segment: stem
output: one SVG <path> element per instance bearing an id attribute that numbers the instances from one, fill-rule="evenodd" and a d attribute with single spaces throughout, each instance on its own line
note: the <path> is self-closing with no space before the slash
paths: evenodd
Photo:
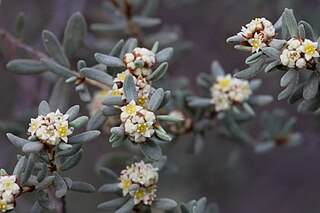
<path id="1" fill-rule="evenodd" d="M 61 205 L 62 203 L 61 208 L 61 213 L 67 213 L 66 202 L 66 196 L 63 196 L 61 199 Z"/>
<path id="2" fill-rule="evenodd" d="M 48 56 L 37 50 L 28 45 L 23 43 L 23 42 L 12 35 L 7 31 L 4 29 L 0 28 L 0 39 L 2 39 L 8 42 L 11 46 L 20 48 L 31 54 L 37 58 L 39 59 L 44 58 L 48 58 Z"/>

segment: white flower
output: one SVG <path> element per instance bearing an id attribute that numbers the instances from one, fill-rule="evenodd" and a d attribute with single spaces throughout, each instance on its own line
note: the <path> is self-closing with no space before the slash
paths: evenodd
<path id="1" fill-rule="evenodd" d="M 134 199 L 134 202 L 136 205 L 142 202 L 143 204 L 147 205 L 151 205 L 154 200 L 156 196 L 155 192 L 157 187 L 156 185 L 158 181 L 158 168 L 153 167 L 153 165 L 147 162 L 147 164 L 143 161 L 132 164 L 125 169 L 121 171 L 119 187 L 122 189 L 123 196 L 125 196 L 129 193 Z M 134 190 L 129 191 L 130 186 L 134 184 L 141 186 Z"/>
<path id="2" fill-rule="evenodd" d="M 229 74 L 225 76 L 219 76 L 211 88 L 211 102 L 214 106 L 214 108 L 216 112 L 229 110 L 231 107 L 233 105 L 242 103 L 247 100 L 252 93 L 251 89 L 250 89 L 248 81 L 238 79 L 234 78 Z"/>
<path id="3" fill-rule="evenodd" d="M 298 49 L 301 45 L 302 44 L 300 40 L 295 38 L 290 39 L 287 43 L 288 45 L 288 47 L 289 50 L 294 50 Z"/>
<path id="4" fill-rule="evenodd" d="M 306 66 L 306 60 L 304 58 L 300 58 L 296 61 L 296 65 L 298 68 L 302 68 Z"/>
<path id="5" fill-rule="evenodd" d="M 0 176 L 0 191 L 3 191 L 10 194 L 16 194 L 20 191 L 20 187 L 19 186 L 16 182 L 16 176 L 14 175 L 10 176 L 4 175 L 5 176 Z"/>
<path id="6" fill-rule="evenodd" d="M 14 209 L 14 207 L 13 203 L 9 203 L 4 199 L 0 199 L 0 211 L 2 212 L 6 212 L 10 210 Z"/>
<path id="7" fill-rule="evenodd" d="M 121 121 L 124 122 L 129 118 L 127 117 L 134 116 L 135 116 L 137 112 L 141 110 L 143 107 L 136 105 L 135 101 L 132 100 L 129 104 L 120 108 L 122 111 L 121 115 L 120 116 Z"/>
<path id="8" fill-rule="evenodd" d="M 68 137 L 71 133 L 72 135 L 72 131 L 69 127 L 68 118 L 69 117 L 66 113 L 66 115 L 62 114 L 58 109 L 56 112 L 51 112 L 48 114 L 44 116 L 40 115 L 35 119 L 31 119 L 31 123 L 29 125 L 28 133 L 32 136 L 36 136 L 40 141 L 53 145 L 57 145 L 62 139 L 64 142 L 68 142 Z"/>
<path id="9" fill-rule="evenodd" d="M 264 43 L 263 39 L 264 38 L 257 33 L 255 33 L 254 37 L 248 40 L 249 43 L 252 47 L 251 51 L 252 53 L 255 52 L 259 52 L 262 48 L 268 46 Z"/>
<path id="10" fill-rule="evenodd" d="M 304 53 L 305 59 L 308 61 L 314 57 L 314 58 L 318 58 L 319 57 L 319 53 L 317 49 L 318 43 L 316 42 L 312 42 L 311 40 L 305 39 L 302 44 L 297 50 Z"/>

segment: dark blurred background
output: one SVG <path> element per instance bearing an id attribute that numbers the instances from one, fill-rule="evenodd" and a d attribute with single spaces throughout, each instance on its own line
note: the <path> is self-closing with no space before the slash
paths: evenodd
<path id="1" fill-rule="evenodd" d="M 296 130 L 301 131 L 303 136 L 303 144 L 293 148 L 280 147 L 266 154 L 256 154 L 253 150 L 240 147 L 231 143 L 208 136 L 203 153 L 199 155 L 192 155 L 185 152 L 188 140 L 181 139 L 173 148 L 166 151 L 170 161 L 178 166 L 180 172 L 176 174 L 161 174 L 158 195 L 172 198 L 178 201 L 187 201 L 205 196 L 211 201 L 217 203 L 223 213 L 303 213 L 311 213 L 320 212 L 320 153 L 319 136 L 316 132 L 319 125 L 318 117 L 310 115 L 298 115 Z M 167 24 L 175 24 L 181 27 L 184 38 L 193 43 L 193 48 L 182 58 L 170 66 L 169 70 L 171 77 L 186 76 L 190 79 L 190 87 L 195 88 L 194 79 L 198 72 L 210 72 L 210 64 L 213 59 L 219 60 L 225 69 L 230 73 L 236 68 L 242 69 L 246 67 L 244 60 L 249 54 L 236 51 L 233 47 L 225 43 L 227 37 L 238 32 L 242 26 L 255 17 L 265 17 L 273 22 L 277 20 L 285 7 L 293 9 L 298 20 L 303 19 L 312 24 L 317 33 L 320 28 L 318 22 L 319 18 L 320 0 L 314 0 L 245 0 L 181 0 L 177 1 L 167 0 L 161 0 L 158 16 Z M 0 8 L 0 27 L 12 31 L 15 17 L 20 11 L 24 11 L 26 21 L 25 42 L 34 46 L 38 49 L 43 50 L 41 42 L 41 29 L 47 29 L 62 37 L 66 21 L 71 14 L 80 10 L 85 16 L 89 24 L 98 21 L 104 21 L 103 12 L 100 6 L 102 0 L 2 0 Z M 10 59 L 22 57 L 19 52 L 9 51 L 0 56 L 0 120 L 8 120 L 18 113 L 31 106 L 35 106 L 43 99 L 48 99 L 50 86 L 38 77 L 17 76 L 6 71 L 5 65 Z M 73 178 L 89 182 L 99 187 L 102 183 L 95 173 L 92 164 L 104 153 L 111 152 L 111 146 L 106 141 L 106 137 L 102 137 L 100 141 L 85 145 L 86 151 L 82 162 L 68 175 Z M 67 201 L 70 212 L 97 212 L 96 207 L 98 203 L 107 199 L 109 195 L 92 195 L 75 193 L 71 192 L 67 197 Z M 8 141 L 3 132 L 0 136 L 0 167 L 12 172 L 17 151 Z M 280 90 L 278 74 L 259 75 L 264 81 L 259 93 L 270 94 L 276 97 Z M 17 212 L 29 212 L 33 197 L 18 198 L 18 207 Z M 270 110 L 275 107 L 282 107 L 287 109 L 291 115 L 296 113 L 296 106 L 287 105 L 285 101 L 276 101 L 262 110 Z M 72 103 L 81 103 L 75 94 Z M 91 42 L 92 37 L 90 33 L 87 43 Z"/>

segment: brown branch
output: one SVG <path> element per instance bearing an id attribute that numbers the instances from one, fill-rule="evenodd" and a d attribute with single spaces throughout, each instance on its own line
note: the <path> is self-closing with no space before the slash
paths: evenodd
<path id="1" fill-rule="evenodd" d="M 44 58 L 48 58 L 48 56 L 41 52 L 24 43 L 12 35 L 7 31 L 4 29 L 0 29 L 0 39 L 4 39 L 3 40 L 8 42 L 12 47 L 15 47 L 20 48 L 31 54 L 37 58 L 39 59 Z"/>

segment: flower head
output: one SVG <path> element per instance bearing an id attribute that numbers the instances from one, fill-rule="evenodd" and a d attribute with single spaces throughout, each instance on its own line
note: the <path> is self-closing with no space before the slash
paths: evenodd
<path id="1" fill-rule="evenodd" d="M 68 137 L 71 133 L 72 135 L 72 130 L 69 126 L 68 119 L 68 115 L 66 115 L 62 114 L 58 109 L 56 112 L 52 112 L 44 116 L 40 115 L 36 118 L 35 119 L 31 119 L 31 123 L 29 125 L 28 133 L 32 136 L 36 136 L 41 142 L 46 143 L 51 145 L 55 145 L 59 144 L 62 139 L 64 142 L 68 142 Z"/>
<path id="2" fill-rule="evenodd" d="M 228 110 L 234 105 L 242 103 L 247 100 L 252 93 L 251 89 L 250 89 L 248 81 L 242 80 L 235 78 L 231 77 L 231 75 L 229 74 L 225 76 L 219 76 L 211 88 L 211 101 L 214 106 L 215 111 L 219 112 L 220 111 L 224 111 Z"/>
<path id="3" fill-rule="evenodd" d="M 119 187 L 121 188 L 124 196 L 130 194 L 134 198 L 134 202 L 136 205 L 140 203 L 147 205 L 151 205 L 154 200 L 156 196 L 155 192 L 156 192 L 157 187 L 156 185 L 158 181 L 158 168 L 153 167 L 153 165 L 147 162 L 147 164 L 143 161 L 132 164 L 125 169 L 121 171 Z M 134 184 L 138 186 L 135 190 L 130 190 L 130 187 Z"/>
<path id="4" fill-rule="evenodd" d="M 15 175 L 10 175 L 12 176 L 6 175 L 1 175 L 0 178 L 0 211 L 2 212 L 6 212 L 10 210 L 14 209 L 15 197 L 13 196 L 19 193 L 21 189 L 19 185 L 17 183 L 17 179 Z"/>

